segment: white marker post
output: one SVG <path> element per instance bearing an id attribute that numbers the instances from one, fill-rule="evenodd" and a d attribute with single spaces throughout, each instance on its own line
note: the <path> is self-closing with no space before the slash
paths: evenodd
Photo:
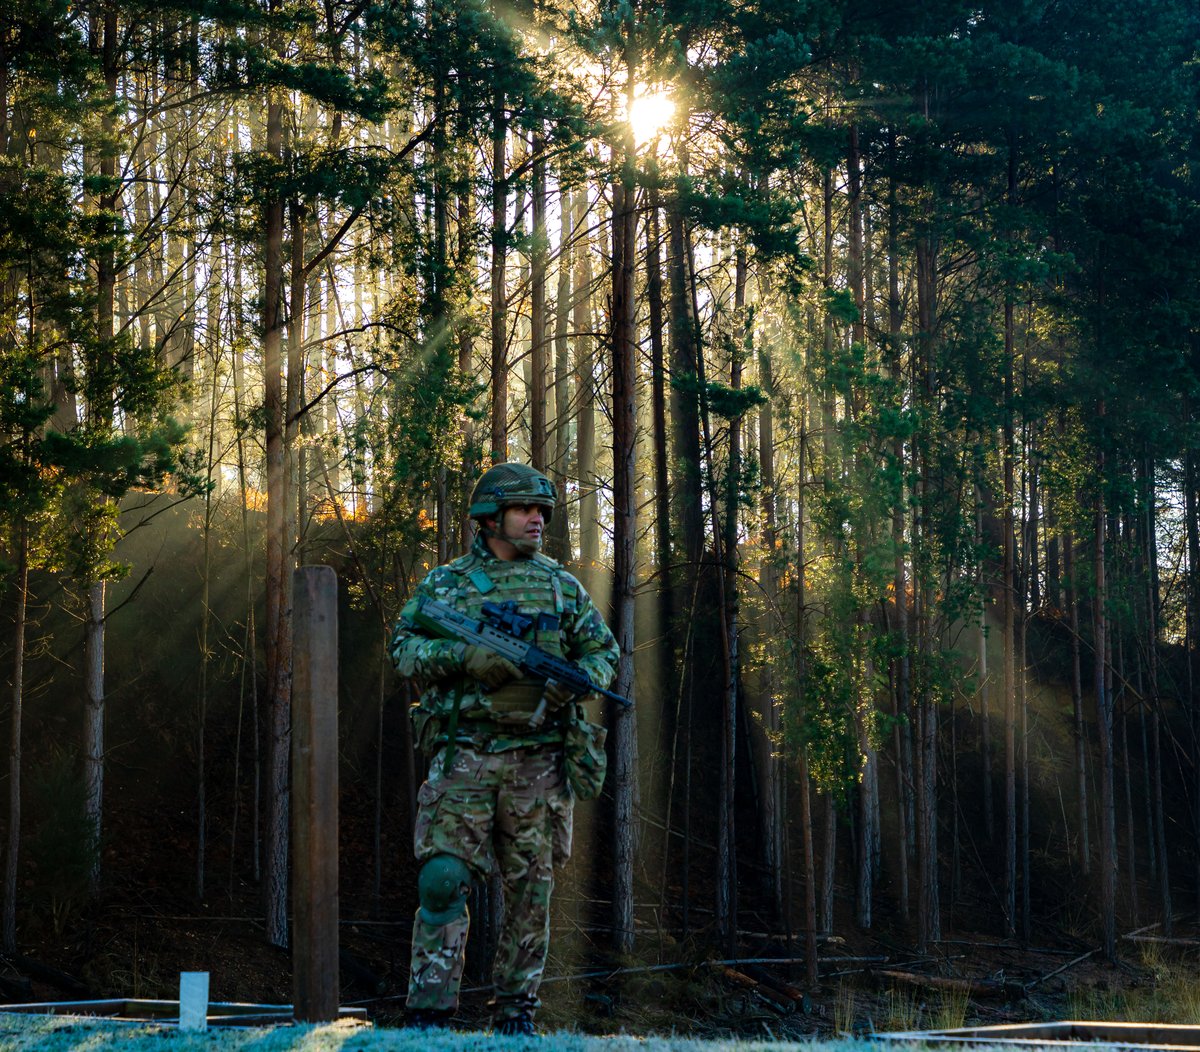
<path id="1" fill-rule="evenodd" d="M 207 1030 L 207 1011 L 209 1003 L 209 972 L 181 972 L 180 979 L 179 1006 L 180 1004 L 179 1023 L 180 1030 Z"/>

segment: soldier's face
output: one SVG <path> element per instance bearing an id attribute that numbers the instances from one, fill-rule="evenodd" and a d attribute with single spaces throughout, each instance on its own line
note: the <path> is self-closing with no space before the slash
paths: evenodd
<path id="1" fill-rule="evenodd" d="M 501 522 L 501 532 L 506 538 L 530 541 L 536 544 L 541 542 L 545 524 L 543 509 L 539 504 L 509 506 L 504 509 Z"/>

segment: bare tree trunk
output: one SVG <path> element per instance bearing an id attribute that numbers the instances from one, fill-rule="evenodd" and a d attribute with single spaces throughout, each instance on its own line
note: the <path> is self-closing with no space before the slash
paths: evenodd
<path id="1" fill-rule="evenodd" d="M 862 657 L 861 682 L 867 685 L 864 697 L 855 700 L 855 718 L 861 764 L 857 796 L 858 805 L 857 846 L 858 877 L 856 891 L 857 918 L 859 926 L 865 930 L 872 926 L 873 898 L 879 851 L 878 757 L 871 735 L 875 707 L 873 662 L 865 652 Z M 854 124 L 849 128 L 847 155 L 847 205 L 849 213 L 848 280 L 856 309 L 851 336 L 854 346 L 865 347 L 867 305 L 865 285 L 865 249 L 861 188 L 862 176 L 859 126 Z M 856 575 L 863 573 L 863 549 L 871 540 L 865 536 L 855 540 Z M 871 630 L 869 609 L 864 608 L 859 615 L 864 640 L 870 638 Z M 860 443 L 854 454 L 860 465 L 867 458 L 867 451 Z M 862 412 L 861 394 L 851 397 L 855 416 Z M 868 532 L 873 534 L 873 524 L 868 524 Z"/>
<path id="2" fill-rule="evenodd" d="M 900 490 L 895 494 L 892 514 L 893 568 L 896 650 L 892 671 L 895 725 L 894 735 L 897 788 L 898 894 L 901 918 L 910 917 L 909 861 L 912 855 L 913 817 L 911 676 L 908 587 L 905 559 L 905 516 L 904 469 L 906 455 L 904 439 L 898 435 L 893 439 L 892 453 Z M 890 371 L 898 393 L 903 389 L 902 334 L 902 317 L 899 275 L 899 211 L 895 178 L 890 178 L 888 189 L 888 354 Z M 889 129 L 888 151 L 895 156 L 895 129 Z"/>
<path id="3" fill-rule="evenodd" d="M 248 678 L 251 697 L 250 725 L 252 730 L 253 756 L 253 790 L 251 796 L 251 834 L 253 878 L 257 882 L 261 876 L 260 828 L 261 822 L 261 753 L 260 749 L 254 573 L 254 554 L 251 540 L 249 494 L 247 478 L 244 429 L 238 428 L 236 440 L 239 508 L 246 579 L 246 622 L 242 659 L 242 682 L 239 697 L 239 711 L 235 769 L 235 797 L 230 832 L 230 888 L 232 886 L 237 843 L 237 823 L 240 799 L 240 783 L 237 775 L 240 769 L 242 714 L 241 702 Z M 243 350 L 234 348 L 231 372 L 233 387 L 235 417 L 241 420 L 246 403 Z M 235 260 L 232 294 L 234 304 L 240 304 L 242 288 L 241 263 Z M 242 321 L 238 308 L 233 307 L 233 324 L 240 328 Z"/>
<path id="4" fill-rule="evenodd" d="M 565 499 L 570 460 L 570 386 L 571 366 L 569 350 L 569 337 L 572 290 L 571 281 L 574 264 L 574 247 L 572 237 L 572 210 L 569 192 L 560 191 L 560 238 L 556 298 L 554 342 L 554 405 L 553 450 L 550 469 L 563 501 L 562 509 L 552 520 L 548 532 L 552 545 L 551 554 L 560 561 L 569 562 L 572 557 L 569 511 Z"/>
<path id="5" fill-rule="evenodd" d="M 530 257 L 530 355 L 532 382 L 529 392 L 531 437 L 531 463 L 543 473 L 548 470 L 546 409 L 547 391 L 547 343 L 546 281 L 547 255 L 545 138 L 538 130 L 532 137 L 532 245 Z"/>
<path id="6" fill-rule="evenodd" d="M 1130 753 L 1128 728 L 1129 716 L 1127 707 L 1121 706 L 1123 687 L 1122 691 L 1113 693 L 1114 727 L 1119 723 L 1120 733 L 1120 753 L 1122 762 L 1124 815 L 1126 830 L 1126 861 L 1129 890 L 1130 918 L 1134 928 L 1140 927 L 1141 918 L 1137 872 L 1137 835 L 1135 825 L 1133 795 L 1134 768 Z M 1125 679 L 1124 644 L 1117 632 L 1116 655 L 1115 665 L 1122 685 Z"/>
<path id="7" fill-rule="evenodd" d="M 664 659 L 660 689 L 671 694 L 674 664 L 669 643 L 673 613 L 672 608 L 671 535 L 666 398 L 666 376 L 663 334 L 664 320 L 661 263 L 660 207 L 658 187 L 652 185 L 649 191 L 649 212 L 646 230 L 646 295 L 649 312 L 649 332 L 651 344 L 651 388 L 655 507 L 655 535 L 656 571 L 659 578 L 659 623 L 664 631 L 666 642 L 659 647 Z"/>
<path id="8" fill-rule="evenodd" d="M 506 272 L 507 228 L 507 197 L 506 154 L 507 120 L 503 87 L 498 84 L 494 87 L 493 110 L 492 153 L 491 314 L 491 459 L 494 464 L 508 460 L 508 377 Z"/>
<path id="9" fill-rule="evenodd" d="M 1107 518 L 1103 493 L 1103 482 L 1106 472 L 1105 455 L 1102 449 L 1097 456 L 1097 490 L 1095 521 L 1094 613 L 1094 681 L 1101 770 L 1100 831 L 1100 872 L 1103 945 L 1105 955 L 1110 961 L 1116 958 L 1116 893 L 1117 863 L 1114 778 L 1113 711 L 1111 697 L 1106 688 L 1106 671 L 1107 603 L 1105 530 Z M 1105 403 L 1101 399 L 1096 412 L 1102 423 L 1105 414 Z"/>
<path id="10" fill-rule="evenodd" d="M 667 208 L 671 378 L 672 382 L 670 401 L 673 443 L 673 460 L 677 468 L 674 489 L 675 521 L 679 524 L 683 550 L 691 576 L 696 574 L 703 554 L 703 535 L 699 401 L 689 389 L 697 374 L 696 334 L 687 291 L 687 265 L 690 249 L 679 202 L 671 201 Z"/>
<path id="11" fill-rule="evenodd" d="M 1200 802 L 1200 701 L 1197 697 L 1197 691 L 1200 686 L 1200 668 L 1197 663 L 1200 656 L 1200 524 L 1197 503 L 1198 476 L 1195 451 L 1189 449 L 1184 456 L 1184 488 L 1186 545 L 1188 569 L 1185 586 L 1188 707 L 1191 736 L 1191 759 L 1193 771 L 1191 785 L 1191 807 L 1193 854 L 1192 884 L 1194 897 L 1200 903 Z"/>
<path id="12" fill-rule="evenodd" d="M 718 930 L 723 932 L 727 949 L 735 953 L 737 934 L 737 869 L 735 812 L 738 703 L 740 674 L 738 564 L 738 514 L 742 452 L 741 420 L 739 416 L 729 421 L 729 440 L 723 534 L 717 557 L 724 556 L 723 576 L 724 630 L 727 659 L 722 714 L 720 785 L 721 814 L 718 831 Z M 743 357 L 752 347 L 752 337 L 745 302 L 747 267 L 745 248 L 739 244 L 735 257 L 734 328 L 730 368 L 730 387 L 736 391 L 742 387 Z M 714 496 L 714 527 L 717 504 Z M 712 468 L 711 446 L 708 465 Z"/>
<path id="13" fill-rule="evenodd" d="M 786 918 L 790 933 L 791 920 L 785 912 L 784 878 L 786 861 L 784 787 L 778 745 L 781 728 L 779 708 L 776 703 L 771 664 L 766 663 L 761 694 L 761 728 L 757 738 L 760 761 L 760 798 L 762 802 L 762 863 L 770 878 L 772 895 L 777 915 Z M 761 479 L 762 551 L 760 558 L 760 579 L 767 605 L 766 632 L 767 639 L 777 639 L 783 630 L 778 611 L 776 493 L 773 402 L 774 388 L 770 348 L 763 345 L 758 354 L 760 384 L 766 398 L 760 410 L 758 423 L 760 475 Z"/>
<path id="14" fill-rule="evenodd" d="M 203 900 L 205 895 L 207 842 L 206 745 L 208 702 L 208 682 L 210 658 L 209 634 L 211 615 L 210 605 L 212 562 L 213 490 L 214 486 L 218 397 L 217 345 L 214 341 L 210 364 L 210 399 L 207 425 L 208 441 L 206 460 L 206 488 L 204 498 L 202 577 L 201 586 L 200 666 L 197 696 L 197 841 L 195 878 L 197 900 Z"/>
<path id="15" fill-rule="evenodd" d="M 476 448 L 475 420 L 464 410 L 460 423 L 464 437 L 464 459 L 461 469 L 460 507 L 458 543 L 461 555 L 469 552 L 473 539 L 473 532 L 469 515 L 469 499 L 478 471 Z M 459 244 L 458 254 L 459 266 L 474 268 L 473 245 L 473 230 L 475 223 L 475 201 L 472 188 L 468 186 L 460 195 L 458 212 Z M 458 364 L 460 372 L 466 375 L 474 375 L 474 339 L 471 325 L 461 325 L 458 334 Z"/>
<path id="16" fill-rule="evenodd" d="M 586 578 L 594 576 L 599 562 L 599 527 L 596 466 L 595 360 L 591 300 L 593 293 L 591 238 L 580 234 L 583 239 L 577 250 L 572 324 L 575 334 L 576 387 L 579 406 L 577 431 L 578 439 L 578 476 L 580 492 L 579 520 L 580 524 L 580 562 Z M 586 191 L 575 194 L 573 226 L 582 231 L 588 221 Z"/>
<path id="17" fill-rule="evenodd" d="M 1164 935 L 1173 935 L 1173 913 L 1163 806 L 1159 679 L 1159 660 L 1157 574 L 1155 551 L 1157 533 L 1156 494 L 1153 458 L 1147 455 L 1142 464 L 1142 502 L 1144 518 L 1141 528 L 1146 595 L 1146 658 L 1149 692 L 1148 702 L 1150 718 L 1150 747 L 1145 759 L 1150 768 L 1153 833 L 1150 841 L 1156 847 L 1157 874 Z"/>
<path id="18" fill-rule="evenodd" d="M 615 691 L 632 700 L 634 689 L 634 633 L 637 514 L 635 446 L 636 436 L 637 379 L 634 284 L 636 261 L 636 194 L 634 182 L 634 147 L 631 128 L 626 132 L 623 172 L 613 187 L 612 297 L 614 570 L 613 599 L 615 634 L 621 649 Z M 614 844 L 613 928 L 615 949 L 622 954 L 632 952 L 634 942 L 633 867 L 636 844 L 634 809 L 637 747 L 636 724 L 629 709 L 622 708 L 615 715 Z M 632 108 L 634 87 L 633 15 L 630 9 L 626 36 L 627 106 Z"/>
<path id="19" fill-rule="evenodd" d="M 286 564 L 291 541 L 286 532 L 290 491 L 286 451 L 286 417 L 283 388 L 282 309 L 284 201 L 280 192 L 271 190 L 264 205 L 264 241 L 263 352 L 267 495 L 266 625 L 267 675 L 268 749 L 264 899 L 268 942 L 283 947 L 288 943 L 287 915 L 290 727 L 291 651 L 290 575 Z M 268 102 L 266 132 L 267 155 L 275 164 L 282 164 L 284 104 L 273 98 Z"/>
<path id="20" fill-rule="evenodd" d="M 85 809 L 92 851 L 89 885 L 93 895 L 98 892 L 100 876 L 100 848 L 102 829 L 104 767 L 105 686 L 104 681 L 106 584 L 104 580 L 90 580 L 87 587 L 87 612 L 85 636 L 86 697 L 84 739 Z M 102 236 L 97 257 L 96 338 L 106 359 L 112 354 L 114 335 L 114 297 L 116 281 L 116 262 L 113 244 Z M 100 153 L 99 172 L 104 189 L 98 200 L 99 213 L 110 226 L 119 206 L 115 136 L 115 117 L 112 109 L 106 107 L 102 117 L 104 140 Z M 116 5 L 104 10 L 101 51 L 107 98 L 116 102 L 118 81 L 117 58 L 118 34 Z M 110 388 L 93 395 L 93 403 L 88 407 L 92 425 L 101 434 L 110 433 L 113 426 L 114 391 Z M 107 538 L 100 538 L 99 548 L 107 546 Z M 116 229 L 105 232 L 116 236 Z"/>
<path id="21" fill-rule="evenodd" d="M 1036 527 L 1030 528 L 1023 522 L 1021 531 L 1026 543 L 1022 546 L 1020 571 L 1017 576 L 1015 597 L 1017 604 L 1015 631 L 1013 642 L 1018 679 L 1017 684 L 1020 726 L 1019 735 L 1020 794 L 1019 841 L 1018 848 L 1021 887 L 1020 926 L 1022 945 L 1028 947 L 1031 937 L 1030 898 L 1031 867 L 1030 850 L 1030 781 L 1028 721 L 1028 671 L 1026 666 L 1027 596 L 1035 571 L 1035 562 L 1030 545 L 1035 543 Z M 1031 466 L 1034 454 L 1030 437 L 1031 428 L 1023 427 L 1023 451 L 1025 469 L 1022 473 L 1022 502 L 1026 514 L 1033 514 L 1030 510 L 1036 501 L 1036 475 Z M 1023 376 L 1027 371 L 1027 361 L 1023 365 Z"/>
<path id="22" fill-rule="evenodd" d="M 818 908 L 818 932 L 823 935 L 832 935 L 834 926 L 835 882 L 837 835 L 837 816 L 835 802 L 831 793 L 826 791 L 820 794 L 823 815 L 822 830 L 823 838 L 821 884 Z"/>
<path id="23" fill-rule="evenodd" d="M 1079 838 L 1079 856 L 1082 873 L 1087 876 L 1091 870 L 1088 803 L 1087 747 L 1083 708 L 1081 644 L 1080 638 L 1079 609 L 1075 585 L 1074 549 L 1072 532 L 1066 531 L 1062 540 L 1065 583 L 1065 597 L 1071 641 L 1072 669 L 1072 702 L 1075 755 L 1075 770 L 1078 804 Z"/>
<path id="24" fill-rule="evenodd" d="M 92 858 L 90 877 L 93 892 L 99 889 L 99 851 L 102 829 L 104 770 L 104 682 L 106 582 L 102 580 L 90 583 L 86 591 L 87 610 L 85 633 L 85 684 L 86 698 L 84 735 L 85 805 Z"/>
<path id="25" fill-rule="evenodd" d="M 937 704 L 931 688 L 923 683 L 915 705 L 918 730 L 915 767 L 918 882 L 918 948 L 921 953 L 941 937 L 937 836 Z M 930 492 L 932 464 L 926 439 L 918 444 L 918 468 L 921 481 L 917 505 L 917 519 L 914 523 L 914 545 L 919 553 L 922 569 L 914 572 L 914 620 L 919 658 L 926 668 L 932 657 L 932 631 L 926 546 L 931 525 L 932 503 Z M 917 239 L 916 254 L 920 398 L 929 406 L 933 399 L 934 326 L 937 315 L 937 250 L 934 236 L 928 234 Z"/>
<path id="26" fill-rule="evenodd" d="M 16 949 L 16 907 L 21 819 L 22 733 L 26 621 L 29 591 L 29 544 L 28 525 L 22 520 L 17 537 L 16 607 L 14 618 L 13 645 L 12 706 L 10 715 L 8 828 L 4 883 L 3 916 L 0 922 L 0 940 L 6 953 L 13 953 Z"/>
<path id="27" fill-rule="evenodd" d="M 806 748 L 802 747 L 800 751 L 800 768 L 798 776 L 801 797 L 800 806 L 805 889 L 805 950 L 806 980 L 810 988 L 815 988 L 818 980 L 816 876 L 814 854 L 814 840 L 811 799 L 811 785 Z"/>
<path id="28" fill-rule="evenodd" d="M 805 889 L 805 937 L 806 979 L 811 989 L 818 982 L 817 941 L 819 929 L 817 906 L 817 884 L 812 799 L 812 785 L 809 768 L 807 743 L 801 742 L 799 748 L 800 811 Z M 806 411 L 802 403 L 800 412 L 799 463 L 796 504 L 796 599 L 795 636 L 797 651 L 796 674 L 798 683 L 803 684 L 805 673 L 805 646 L 807 638 L 806 490 L 809 440 Z M 828 917 L 832 923 L 832 902 Z"/>
<path id="29" fill-rule="evenodd" d="M 990 677 L 988 651 L 986 573 L 981 564 L 980 577 L 980 598 L 978 641 L 978 695 L 980 703 L 980 741 L 982 795 L 984 816 L 984 835 L 989 844 L 993 842 L 995 833 L 990 708 Z M 977 483 L 975 488 L 977 505 L 975 520 L 975 540 L 981 551 L 983 546 L 984 490 L 982 483 Z"/>

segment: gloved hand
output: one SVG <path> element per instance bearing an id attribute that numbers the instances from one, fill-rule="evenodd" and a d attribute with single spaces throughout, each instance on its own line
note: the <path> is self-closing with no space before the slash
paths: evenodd
<path id="1" fill-rule="evenodd" d="M 509 660 L 483 647 L 476 645 L 467 645 L 463 657 L 463 669 L 469 675 L 485 684 L 490 690 L 499 687 L 520 675 L 520 669 Z"/>
<path id="2" fill-rule="evenodd" d="M 549 711 L 554 712 L 559 710 L 576 698 L 576 694 L 565 684 L 552 678 L 546 681 L 543 693 Z"/>

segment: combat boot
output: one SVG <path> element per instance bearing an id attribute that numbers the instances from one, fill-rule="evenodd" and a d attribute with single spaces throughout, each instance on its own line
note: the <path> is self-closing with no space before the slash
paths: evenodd
<path id="1" fill-rule="evenodd" d="M 536 1035 L 537 1031 L 534 1024 L 532 1014 L 528 1012 L 520 1012 L 520 1013 L 497 1020 L 494 1027 L 496 1035 L 509 1036 L 518 1036 L 531 1037 Z"/>
<path id="2" fill-rule="evenodd" d="M 454 1013 L 447 1009 L 411 1009 L 406 1012 L 404 1023 L 406 1028 L 424 1029 L 435 1028 L 449 1028 Z"/>

